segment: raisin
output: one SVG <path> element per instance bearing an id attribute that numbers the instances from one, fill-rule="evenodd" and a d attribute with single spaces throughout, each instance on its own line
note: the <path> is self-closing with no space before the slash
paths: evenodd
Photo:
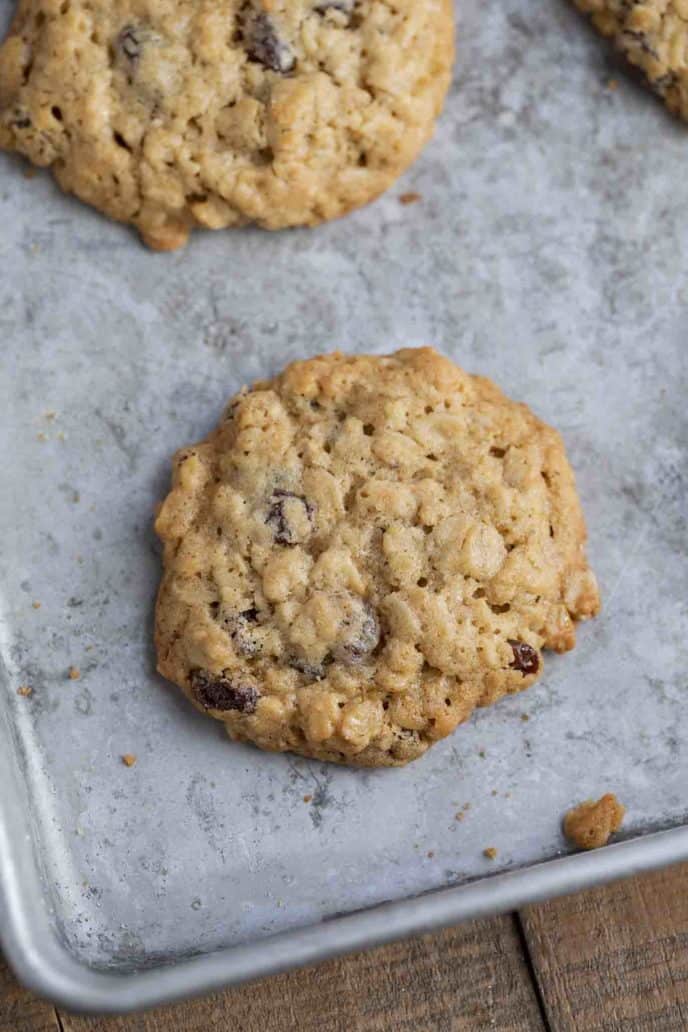
<path id="1" fill-rule="evenodd" d="M 121 32 L 118 38 L 118 45 L 119 49 L 130 61 L 134 62 L 140 57 L 141 47 L 141 39 L 139 34 L 134 26 L 128 25 Z"/>
<path id="2" fill-rule="evenodd" d="M 342 663 L 353 664 L 359 663 L 371 654 L 379 644 L 380 638 L 380 626 L 374 611 L 367 603 L 362 610 L 360 620 L 347 619 L 343 626 L 349 631 L 349 635 L 333 649 L 333 655 L 336 660 Z"/>
<path id="3" fill-rule="evenodd" d="M 196 699 L 206 709 L 211 709 L 221 711 L 235 710 L 246 714 L 251 714 L 255 712 L 259 696 L 257 689 L 253 685 L 236 683 L 224 674 L 215 675 L 205 670 L 198 669 L 191 672 L 191 688 Z"/>
<path id="4" fill-rule="evenodd" d="M 272 19 L 265 12 L 251 16 L 245 28 L 246 47 L 248 58 L 275 72 L 286 73 L 290 72 L 295 67 L 295 58 L 288 44 L 279 37 Z"/>
<path id="5" fill-rule="evenodd" d="M 514 655 L 514 660 L 510 665 L 510 667 L 522 673 L 523 676 L 537 673 L 540 663 L 537 651 L 530 645 L 521 641 L 508 639 L 508 643 L 511 647 Z"/>
<path id="6" fill-rule="evenodd" d="M 315 508 L 302 496 L 288 491 L 276 489 L 270 497 L 268 513 L 265 521 L 273 530 L 275 543 L 285 545 L 295 545 L 299 539 L 298 529 L 290 523 L 285 503 L 287 499 L 297 500 L 302 506 L 308 519 L 311 524 Z"/>

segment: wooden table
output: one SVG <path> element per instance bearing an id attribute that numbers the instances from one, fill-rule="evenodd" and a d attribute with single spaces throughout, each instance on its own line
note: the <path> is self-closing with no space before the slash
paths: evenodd
<path id="1" fill-rule="evenodd" d="M 467 1030 L 585 1032 L 681 1032 L 688 1029 L 688 864 L 505 915 L 462 925 L 450 930 L 348 957 L 191 1002 L 138 1015 L 116 1018 L 78 1018 L 41 1001 L 20 987 L 0 961 L 0 1032 L 463 1032 Z"/>

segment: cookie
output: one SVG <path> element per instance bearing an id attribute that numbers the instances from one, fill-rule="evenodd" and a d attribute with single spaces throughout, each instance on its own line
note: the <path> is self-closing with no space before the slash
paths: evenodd
<path id="1" fill-rule="evenodd" d="M 593 23 L 602 34 L 612 38 L 616 46 L 632 64 L 641 69 L 652 89 L 661 96 L 672 113 L 688 120 L 688 3 L 683 0 L 573 0 L 580 10 L 592 16 Z"/>
<path id="2" fill-rule="evenodd" d="M 287 750 L 324 760 L 370 766 L 402 765 L 454 730 L 473 710 L 534 684 L 542 671 L 542 649 L 569 650 L 575 645 L 575 621 L 594 615 L 599 609 L 598 589 L 584 552 L 586 533 L 573 476 L 559 435 L 485 379 L 467 374 L 431 348 L 402 350 L 388 357 L 330 355 L 294 363 L 274 379 L 241 391 L 229 404 L 219 426 L 200 444 L 182 449 L 175 457 L 173 487 L 157 515 L 156 530 L 164 544 L 164 572 L 157 603 L 156 638 L 159 672 L 179 686 L 200 710 L 224 722 L 230 737 L 270 750 Z"/>
<path id="3" fill-rule="evenodd" d="M 285 0 L 69 0 L 19 0 L 18 12 L 0 52 L 0 147 L 20 152 L 37 165 L 52 167 L 60 186 L 115 219 L 134 224 L 150 247 L 168 251 L 184 244 L 192 227 L 219 228 L 254 223 L 269 229 L 315 224 L 341 215 L 381 194 L 412 162 L 430 136 L 449 84 L 453 51 L 452 0 Z"/>

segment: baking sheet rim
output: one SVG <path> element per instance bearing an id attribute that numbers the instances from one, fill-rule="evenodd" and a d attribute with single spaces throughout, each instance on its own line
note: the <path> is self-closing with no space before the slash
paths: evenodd
<path id="1" fill-rule="evenodd" d="M 145 971 L 124 974 L 100 972 L 80 963 L 59 940 L 51 923 L 31 831 L 26 787 L 21 784 L 9 726 L 1 720 L 0 737 L 6 747 L 0 751 L 0 782 L 6 789 L 0 801 L 0 942 L 6 959 L 24 985 L 69 1010 L 80 1012 L 122 1013 L 163 1004 L 327 959 L 333 956 L 499 912 L 684 859 L 688 859 L 688 825 L 652 833 L 591 852 L 570 855 L 479 879 L 465 885 L 439 890 L 326 920 L 317 924 Z M 41 906 L 31 906 L 31 900 L 41 900 Z"/>

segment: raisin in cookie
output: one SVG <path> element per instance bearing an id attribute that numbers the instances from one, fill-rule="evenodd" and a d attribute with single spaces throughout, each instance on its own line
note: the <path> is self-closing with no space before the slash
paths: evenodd
<path id="1" fill-rule="evenodd" d="M 230 737 L 271 750 L 288 750 L 325 760 L 371 766 L 400 765 L 419 756 L 480 707 L 532 685 L 542 670 L 542 649 L 569 650 L 575 643 L 575 622 L 599 611 L 597 584 L 585 558 L 585 525 L 561 438 L 523 406 L 508 399 L 488 380 L 466 374 L 431 348 L 402 350 L 388 357 L 331 355 L 294 363 L 279 376 L 241 391 L 230 403 L 219 426 L 201 444 L 183 449 L 175 458 L 173 487 L 157 516 L 156 529 L 164 544 L 164 574 L 157 603 L 156 640 L 160 672 L 180 686 L 199 709 L 224 722 Z"/>
<path id="2" fill-rule="evenodd" d="M 219 228 L 253 222 L 270 229 L 319 223 L 362 205 L 384 191 L 416 156 L 430 135 L 448 86 L 453 55 L 452 0 L 254 0 L 19 0 L 19 9 L 0 53 L 0 147 L 20 152 L 36 164 L 52 168 L 61 186 L 115 219 L 135 224 L 150 247 L 165 250 L 183 245 L 193 226 Z"/>
<path id="3" fill-rule="evenodd" d="M 574 0 L 578 8 L 592 16 L 593 23 L 602 34 L 612 38 L 616 46 L 632 64 L 640 68 L 651 86 L 664 100 L 670 111 L 688 120 L 688 0 Z"/>

